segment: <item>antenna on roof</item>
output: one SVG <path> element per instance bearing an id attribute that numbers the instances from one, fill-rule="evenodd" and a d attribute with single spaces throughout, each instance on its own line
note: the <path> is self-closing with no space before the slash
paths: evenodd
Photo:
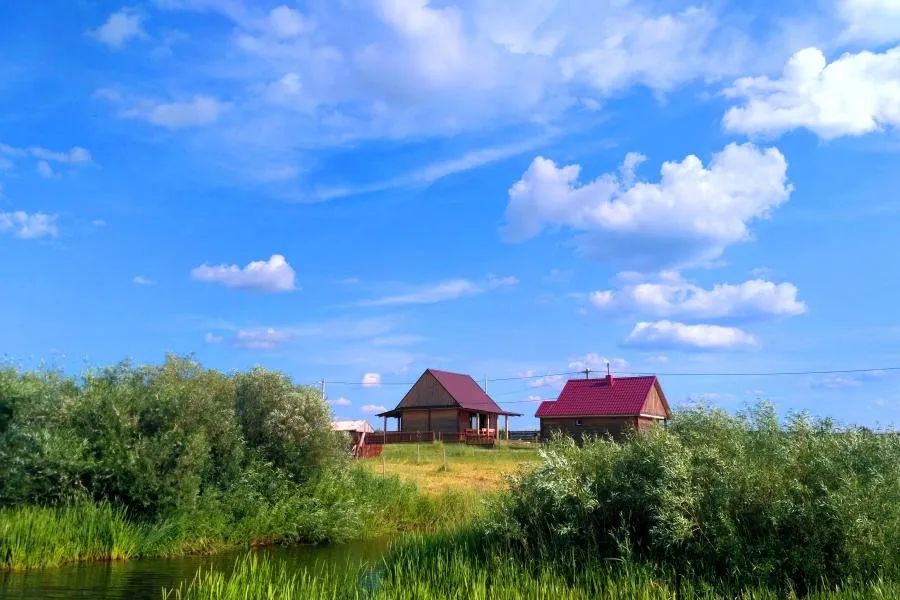
<path id="1" fill-rule="evenodd" d="M 608 361 L 606 362 L 607 370 L 607 374 L 608 376 L 611 375 L 610 366 L 610 362 Z"/>
<path id="2" fill-rule="evenodd" d="M 588 368 L 587 367 L 584 371 L 586 379 L 589 379 L 590 369 Z"/>

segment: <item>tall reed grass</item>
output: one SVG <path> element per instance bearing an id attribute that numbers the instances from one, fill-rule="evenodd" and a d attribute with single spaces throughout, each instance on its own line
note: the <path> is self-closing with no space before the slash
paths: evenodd
<path id="1" fill-rule="evenodd" d="M 128 521 L 122 510 L 114 508 L 107 504 L 80 504 L 73 506 L 55 508 L 21 507 L 0 511 L 0 569 L 11 569 L 15 570 L 58 565 L 75 560 L 120 560 L 136 556 L 146 537 L 146 529 Z"/>
<path id="2" fill-rule="evenodd" d="M 785 592 L 764 588 L 733 590 L 726 595 L 712 586 L 653 575 L 648 569 L 633 565 L 615 566 L 599 563 L 566 568 L 558 564 L 530 568 L 509 557 L 495 557 L 489 562 L 473 561 L 461 553 L 435 554 L 429 550 L 419 554 L 416 544 L 407 544 L 384 563 L 348 570 L 335 569 L 317 570 L 314 577 L 308 569 L 290 573 L 282 564 L 267 558 L 250 555 L 240 559 L 231 573 L 214 569 L 198 572 L 194 579 L 162 593 L 163 600 L 322 600 L 326 599 L 419 600 L 434 598 L 461 598 L 477 600 L 676 600 L 710 600 L 722 598 L 741 600 L 856 600 L 900 597 L 900 586 L 876 581 L 864 585 L 818 590 L 803 596 L 789 590 Z"/>

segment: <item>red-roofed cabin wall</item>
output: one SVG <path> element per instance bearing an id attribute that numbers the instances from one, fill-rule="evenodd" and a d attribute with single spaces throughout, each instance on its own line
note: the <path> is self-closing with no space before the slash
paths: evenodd
<path id="1" fill-rule="evenodd" d="M 665 407 L 655 384 L 649 392 L 641 411 L 642 414 L 654 416 L 662 418 L 667 418 L 667 413 Z"/>
<path id="2" fill-rule="evenodd" d="M 591 435 L 602 437 L 609 435 L 616 439 L 620 439 L 629 431 L 633 431 L 639 426 L 637 417 L 568 417 L 562 418 L 558 417 L 546 418 L 540 418 L 541 428 L 541 439 L 549 440 L 553 431 L 560 431 L 580 442 L 584 436 Z"/>

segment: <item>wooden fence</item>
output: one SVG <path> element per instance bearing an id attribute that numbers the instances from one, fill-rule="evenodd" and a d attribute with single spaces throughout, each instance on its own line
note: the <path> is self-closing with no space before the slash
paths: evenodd
<path id="1" fill-rule="evenodd" d="M 508 438 L 510 440 L 521 441 L 538 442 L 540 438 L 540 433 L 538 430 L 520 431 L 514 431 L 510 430 Z"/>

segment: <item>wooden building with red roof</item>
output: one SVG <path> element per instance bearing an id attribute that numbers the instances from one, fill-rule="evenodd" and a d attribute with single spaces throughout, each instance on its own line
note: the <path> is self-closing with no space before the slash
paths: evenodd
<path id="1" fill-rule="evenodd" d="M 499 433 L 498 422 L 500 415 L 505 417 L 508 425 L 508 416 L 521 416 L 520 414 L 502 410 L 470 375 L 427 369 L 394 409 L 376 415 L 384 418 L 384 431 L 387 432 L 387 418 L 397 418 L 399 435 L 387 433 L 384 438 L 392 437 L 399 441 L 438 439 L 449 441 L 464 441 L 467 435 L 476 437 L 496 439 Z"/>
<path id="2" fill-rule="evenodd" d="M 586 435 L 604 436 L 609 435 L 616 439 L 620 438 L 628 431 L 639 431 L 666 421 L 671 417 L 671 411 L 659 382 L 655 376 L 615 377 L 610 373 L 603 378 L 568 380 L 556 400 L 542 402 L 535 414 L 540 422 L 541 440 L 548 440 L 554 431 L 561 431 L 579 441 Z"/>

